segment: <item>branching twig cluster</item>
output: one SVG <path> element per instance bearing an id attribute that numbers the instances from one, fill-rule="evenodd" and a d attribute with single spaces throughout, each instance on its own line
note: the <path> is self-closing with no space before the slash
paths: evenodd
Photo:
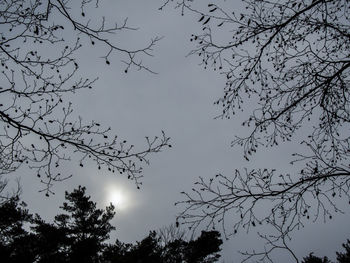
<path id="1" fill-rule="evenodd" d="M 100 26 L 93 27 L 99 22 L 88 18 L 90 9 L 98 8 L 98 1 L 87 0 L 81 1 L 81 5 L 67 0 L 49 0 L 45 1 L 35 0 L 8 0 L 0 2 L 0 52 L 1 74 L 0 87 L 1 100 L 0 107 L 0 174 L 6 174 L 15 171 L 23 163 L 36 170 L 37 175 L 45 186 L 43 190 L 49 195 L 52 182 L 64 180 L 68 177 L 60 174 L 60 168 L 66 160 L 77 159 L 82 167 L 88 159 L 94 160 L 99 169 L 105 168 L 113 172 L 124 173 L 138 185 L 142 170 L 142 163 L 148 163 L 148 154 L 158 152 L 164 147 L 169 145 L 169 139 L 164 133 L 158 138 L 146 138 L 146 146 L 144 150 L 135 150 L 133 145 L 110 134 L 110 128 L 103 128 L 97 121 L 85 122 L 80 118 L 73 117 L 73 107 L 70 102 L 66 102 L 67 94 L 73 94 L 82 89 L 90 89 L 98 78 L 83 78 L 78 76 L 79 60 L 74 56 L 81 47 L 83 42 L 106 47 L 108 52 L 102 57 L 109 66 L 111 54 L 117 53 L 124 56 L 125 72 L 132 68 L 153 72 L 141 62 L 143 57 L 151 56 L 152 49 L 159 38 L 152 39 L 150 44 L 140 49 L 130 50 L 122 47 L 110 40 L 111 34 L 126 30 L 132 30 L 125 20 L 122 24 L 109 27 L 103 17 Z"/>
<path id="2" fill-rule="evenodd" d="M 276 146 L 282 142 L 293 140 L 304 145 L 308 152 L 295 153 L 292 163 L 299 162 L 304 168 L 296 170 L 294 175 L 280 175 L 274 171 L 266 170 L 236 171 L 232 178 L 221 175 L 208 182 L 200 178 L 193 193 L 185 193 L 184 205 L 186 210 L 178 217 L 195 228 L 203 223 L 209 227 L 221 222 L 225 231 L 230 227 L 233 233 L 241 227 L 248 229 L 256 224 L 272 222 L 272 218 L 280 218 L 280 222 L 289 231 L 303 224 L 304 219 L 331 218 L 331 211 L 339 211 L 335 197 L 349 199 L 350 157 L 350 139 L 349 135 L 350 119 L 350 78 L 350 6 L 347 0 L 294 0 L 290 1 L 244 0 L 246 9 L 241 13 L 228 3 L 213 0 L 203 7 L 203 2 L 190 0 L 170 0 L 164 2 L 163 8 L 173 2 L 181 11 L 192 14 L 202 26 L 202 31 L 192 35 L 191 40 L 196 45 L 189 54 L 199 56 L 204 67 L 212 67 L 225 77 L 225 86 L 223 96 L 214 103 L 222 107 L 221 118 L 229 118 L 241 111 L 250 111 L 249 117 L 241 124 L 249 130 L 243 138 L 238 136 L 231 144 L 243 147 L 245 159 L 249 161 L 258 148 Z M 306 127 L 303 138 L 297 137 L 296 132 L 302 127 Z M 269 213 L 260 213 L 261 207 L 270 207 Z M 254 102 L 256 106 L 246 107 L 248 101 Z M 280 238 L 284 237 L 281 231 Z"/>

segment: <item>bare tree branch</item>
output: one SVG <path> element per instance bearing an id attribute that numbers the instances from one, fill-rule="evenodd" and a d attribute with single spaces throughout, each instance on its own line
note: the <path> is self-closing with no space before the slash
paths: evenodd
<path id="1" fill-rule="evenodd" d="M 178 203 L 185 207 L 177 220 L 188 225 L 195 229 L 199 227 L 212 227 L 220 223 L 227 237 L 243 228 L 248 229 L 263 223 L 279 228 L 279 235 L 271 238 L 263 234 L 259 235 L 269 244 L 268 249 L 261 253 L 254 252 L 245 256 L 261 256 L 263 260 L 270 260 L 269 254 L 280 247 L 289 251 L 284 238 L 289 232 L 302 226 L 304 221 L 331 218 L 333 212 L 341 212 L 338 203 L 342 200 L 349 200 L 350 170 L 350 139 L 349 135 L 350 121 L 350 22 L 349 1 L 341 0 L 295 0 L 289 1 L 243 0 L 246 8 L 244 12 L 238 13 L 230 2 L 220 1 L 207 2 L 191 0 L 165 0 L 161 10 L 172 3 L 184 14 L 191 14 L 202 26 L 202 31 L 192 35 L 190 40 L 196 44 L 189 54 L 201 57 L 201 64 L 204 68 L 211 67 L 225 77 L 224 95 L 214 103 L 222 107 L 222 112 L 217 118 L 230 118 L 240 112 L 249 112 L 249 115 L 242 124 L 247 130 L 244 136 L 237 135 L 231 146 L 242 146 L 245 159 L 249 161 L 258 149 L 264 147 L 274 147 L 286 141 L 293 141 L 300 144 L 304 150 L 293 155 L 292 164 L 298 162 L 301 168 L 295 169 L 295 173 L 290 175 L 266 169 L 254 170 L 236 170 L 232 176 L 217 175 L 217 177 L 209 180 L 199 178 L 192 193 L 184 193 L 184 199 Z M 301 129 L 304 137 L 296 136 L 296 132 Z M 292 252 L 294 259 L 299 261 Z"/>
<path id="2" fill-rule="evenodd" d="M 165 146 L 169 146 L 169 138 L 162 132 L 159 137 L 150 138 L 146 137 L 146 146 L 140 150 L 132 144 L 111 134 L 110 128 L 103 128 L 99 122 L 94 121 L 86 122 L 80 117 L 73 116 L 73 105 L 68 100 L 68 95 L 74 94 L 82 89 L 91 89 L 97 78 L 86 78 L 78 76 L 79 60 L 75 55 L 82 46 L 83 41 L 106 48 L 107 52 L 103 57 L 108 67 L 110 60 L 112 54 L 118 53 L 126 65 L 125 72 L 133 68 L 154 72 L 142 63 L 143 58 L 151 56 L 153 47 L 161 38 L 155 37 L 147 46 L 132 50 L 122 47 L 111 39 L 112 34 L 127 30 L 136 30 L 128 26 L 126 19 L 119 25 L 108 27 L 105 17 L 97 22 L 92 12 L 89 19 L 89 12 L 98 7 L 99 1 L 83 0 L 78 4 L 68 0 L 31 1 L 27 0 L 12 0 L 0 2 L 0 55 L 1 71 L 0 92 L 1 96 L 0 111 L 0 175 L 16 171 L 23 163 L 33 169 L 44 185 L 43 191 L 48 195 L 54 182 L 63 180 L 69 177 L 61 175 L 61 168 L 66 161 L 75 160 L 81 167 L 89 160 L 93 161 L 99 169 L 106 169 L 112 172 L 124 174 L 135 182 L 139 188 L 143 164 L 149 164 L 149 154 L 160 152 Z"/>

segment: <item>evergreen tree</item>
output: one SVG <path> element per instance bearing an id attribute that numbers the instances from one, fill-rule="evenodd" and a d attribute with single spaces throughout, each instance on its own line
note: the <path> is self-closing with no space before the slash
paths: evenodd
<path id="1" fill-rule="evenodd" d="M 87 262 L 85 263 L 99 262 L 100 253 L 106 245 L 104 242 L 108 239 L 111 231 L 115 229 L 110 223 L 115 213 L 114 208 L 112 204 L 104 210 L 96 208 L 96 203 L 90 200 L 90 196 L 87 196 L 85 192 L 86 188 L 80 186 L 71 193 L 66 192 L 65 197 L 68 202 L 64 202 L 60 208 L 64 210 L 68 214 L 60 214 L 55 217 L 53 232 L 58 233 L 61 238 L 60 251 L 66 252 L 69 262 Z"/>
<path id="2" fill-rule="evenodd" d="M 29 262 L 33 262 L 35 257 L 35 253 L 32 246 L 34 240 L 34 236 L 26 231 L 24 227 L 26 223 L 31 223 L 32 217 L 25 208 L 26 204 L 24 202 L 20 203 L 18 197 L 14 197 L 5 202 L 1 204 L 0 209 L 0 262 L 6 262 L 10 263 L 19 262 L 24 263 Z"/>
<path id="3" fill-rule="evenodd" d="M 201 236 L 197 239 L 189 242 L 185 253 L 186 257 L 186 262 L 191 263 L 195 263 L 206 262 L 204 263 L 216 262 L 220 255 L 216 253 L 220 251 L 220 245 L 222 244 L 222 240 L 220 238 L 220 233 L 217 231 L 211 231 L 207 232 L 202 230 Z"/>
<path id="4" fill-rule="evenodd" d="M 134 245 L 128 244 L 124 244 L 118 241 L 114 246 L 110 246 L 105 250 L 104 257 L 105 262 L 132 263 L 205 263 L 216 262 L 220 256 L 217 252 L 221 251 L 220 246 L 222 243 L 219 232 L 215 231 L 202 231 L 201 235 L 196 240 L 187 241 L 180 239 L 174 240 L 164 245 L 161 244 L 161 238 L 157 235 L 155 231 L 151 231 L 148 236 L 141 241 Z"/>
<path id="5" fill-rule="evenodd" d="M 350 240 L 347 240 L 347 243 L 345 243 L 342 245 L 345 250 L 346 250 L 345 253 L 337 252 L 336 253 L 338 262 L 341 263 L 350 263 Z"/>
<path id="6" fill-rule="evenodd" d="M 115 214 L 113 204 L 103 209 L 97 209 L 96 203 L 90 200 L 90 196 L 86 195 L 86 188 L 80 186 L 71 193 L 65 192 L 65 201 L 60 208 L 65 212 L 55 216 L 53 224 L 46 222 L 38 215 L 32 216 L 25 207 L 25 203 L 20 203 L 17 197 L 0 204 L 0 262 L 17 263 L 79 263 L 156 263 L 205 263 L 216 262 L 220 256 L 218 253 L 222 242 L 218 231 L 203 231 L 197 239 L 186 241 L 182 238 L 177 238 L 167 243 L 162 242 L 162 238 L 156 231 L 152 231 L 142 240 L 134 244 L 128 244 L 117 240 L 113 245 L 106 242 L 109 238 L 111 231 L 116 228 L 109 223 Z"/>
<path id="7" fill-rule="evenodd" d="M 324 257 L 323 259 L 319 257 L 314 256 L 313 253 L 310 253 L 308 256 L 303 259 L 302 263 L 331 263 L 331 261 L 329 261 L 327 257 Z"/>

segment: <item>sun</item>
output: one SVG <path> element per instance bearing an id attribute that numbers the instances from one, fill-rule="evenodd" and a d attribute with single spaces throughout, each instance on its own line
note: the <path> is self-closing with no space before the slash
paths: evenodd
<path id="1" fill-rule="evenodd" d="M 125 202 L 125 198 L 121 192 L 117 190 L 116 190 L 109 192 L 109 201 L 115 205 L 121 205 Z"/>
<path id="2" fill-rule="evenodd" d="M 127 193 L 124 189 L 114 186 L 108 186 L 107 189 L 107 194 L 106 199 L 107 203 L 112 203 L 116 208 L 116 210 L 124 210 L 128 208 L 129 202 L 130 201 Z"/>

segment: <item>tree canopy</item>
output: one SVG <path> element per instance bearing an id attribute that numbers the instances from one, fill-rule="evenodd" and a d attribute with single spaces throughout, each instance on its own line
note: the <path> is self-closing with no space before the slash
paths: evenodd
<path id="1" fill-rule="evenodd" d="M 220 257 L 221 244 L 220 233 L 216 231 L 203 231 L 200 236 L 195 239 L 189 240 L 182 238 L 176 238 L 166 243 L 162 242 L 161 236 L 155 231 L 151 231 L 148 236 L 135 244 L 129 244 L 116 240 L 114 244 L 109 243 L 110 235 L 115 228 L 110 222 L 115 214 L 113 204 L 103 209 L 99 209 L 86 193 L 85 187 L 80 187 L 65 195 L 66 200 L 60 208 L 65 212 L 55 216 L 53 223 L 46 222 L 38 215 L 32 216 L 25 207 L 25 203 L 20 203 L 19 198 L 13 198 L 4 203 L 0 204 L 0 259 L 4 262 L 55 262 L 60 263 L 67 262 L 110 262 L 133 263 L 137 262 L 168 263 L 203 263 L 216 262 Z"/>
<path id="2" fill-rule="evenodd" d="M 342 245 L 345 250 L 345 252 L 336 252 L 336 258 L 338 263 L 346 263 L 350 262 L 350 240 L 347 240 L 347 242 L 343 244 Z M 326 257 L 321 258 L 314 255 L 312 254 L 314 253 L 310 253 L 307 257 L 304 257 L 302 263 L 331 263 L 331 261 Z"/>

